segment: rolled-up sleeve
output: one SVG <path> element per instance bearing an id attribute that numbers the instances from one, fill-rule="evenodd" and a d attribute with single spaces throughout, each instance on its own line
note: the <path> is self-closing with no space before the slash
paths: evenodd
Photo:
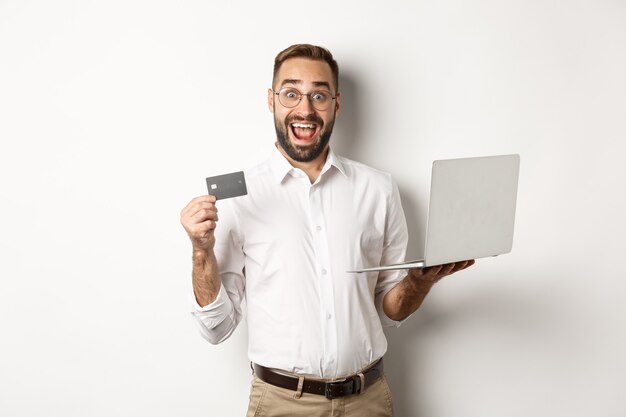
<path id="1" fill-rule="evenodd" d="M 228 200 L 218 203 L 220 219 L 215 230 L 216 243 L 214 251 L 217 259 L 221 285 L 217 298 L 211 303 L 203 307 L 198 304 L 192 287 L 189 297 L 192 317 L 203 338 L 212 344 L 221 343 L 229 337 L 242 319 L 242 304 L 245 294 L 244 257 L 241 240 L 238 233 L 238 224 L 234 209 Z"/>
<path id="2" fill-rule="evenodd" d="M 388 197 L 388 207 L 385 225 L 385 231 L 382 256 L 381 261 L 381 265 L 400 263 L 406 261 L 406 252 L 408 241 L 408 233 L 407 226 L 398 188 L 395 182 L 391 181 L 391 191 Z M 379 274 L 375 292 L 375 303 L 381 322 L 384 327 L 399 326 L 402 322 L 395 321 L 391 319 L 384 313 L 383 306 L 384 296 L 406 276 L 408 270 L 393 270 L 389 271 L 381 271 Z"/>

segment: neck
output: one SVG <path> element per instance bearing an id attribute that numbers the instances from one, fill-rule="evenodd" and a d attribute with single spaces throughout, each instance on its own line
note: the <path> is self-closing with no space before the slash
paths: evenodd
<path id="1" fill-rule="evenodd" d="M 326 162 L 329 150 L 329 145 L 326 146 L 320 155 L 313 160 L 308 162 L 303 162 L 297 161 L 291 158 L 283 149 L 277 141 L 275 146 L 294 168 L 300 169 L 306 173 L 311 183 L 315 182 L 319 176 Z"/>

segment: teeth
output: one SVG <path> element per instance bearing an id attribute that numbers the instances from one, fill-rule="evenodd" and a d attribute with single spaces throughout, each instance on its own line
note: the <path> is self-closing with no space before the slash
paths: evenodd
<path id="1" fill-rule="evenodd" d="M 311 124 L 293 123 L 295 124 L 292 124 L 293 127 L 298 128 L 313 129 L 314 127 L 315 126 Z"/>

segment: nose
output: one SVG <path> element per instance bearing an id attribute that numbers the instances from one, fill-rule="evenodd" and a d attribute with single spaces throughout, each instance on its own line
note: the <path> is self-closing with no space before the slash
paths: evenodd
<path id="1" fill-rule="evenodd" d="M 296 108 L 297 113 L 307 114 L 306 115 L 312 114 L 316 111 L 315 110 L 312 104 L 312 100 L 310 96 L 311 95 L 306 95 L 302 94 L 301 99 Z"/>

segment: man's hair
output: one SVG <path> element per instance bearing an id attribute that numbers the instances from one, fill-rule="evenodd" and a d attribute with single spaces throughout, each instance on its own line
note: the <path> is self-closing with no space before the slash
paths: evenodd
<path id="1" fill-rule="evenodd" d="M 331 69 L 336 90 L 338 90 L 338 73 L 339 71 L 337 63 L 328 49 L 319 46 L 308 44 L 295 44 L 280 52 L 275 58 L 273 74 L 273 86 L 276 81 L 276 77 L 280 68 L 285 61 L 291 58 L 306 58 L 314 60 L 319 60 L 328 63 Z"/>

